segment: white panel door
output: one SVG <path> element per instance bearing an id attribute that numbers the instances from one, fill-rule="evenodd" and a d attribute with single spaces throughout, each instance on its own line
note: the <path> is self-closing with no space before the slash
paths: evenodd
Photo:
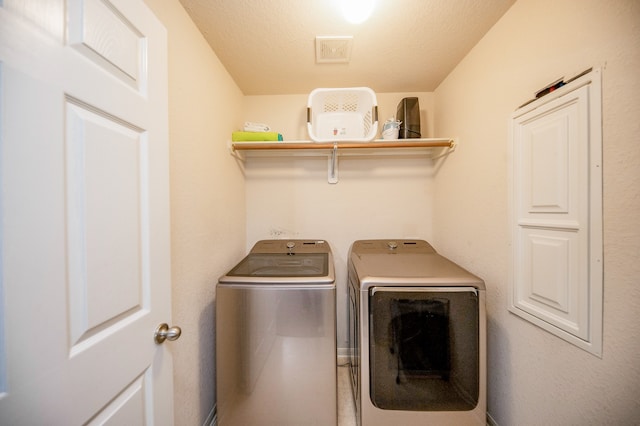
<path id="1" fill-rule="evenodd" d="M 514 303 L 521 309 L 554 324 L 558 327 L 583 339 L 588 337 L 588 287 L 579 284 L 588 280 L 585 267 L 588 260 L 582 253 L 588 245 L 589 154 L 588 133 L 588 86 L 584 86 L 570 93 L 517 118 L 516 123 L 518 136 L 514 141 L 514 181 L 517 188 L 516 221 L 518 235 L 515 249 L 518 254 L 518 260 L 515 264 L 515 276 Z"/>
<path id="2" fill-rule="evenodd" d="M 140 0 L 6 0 L 0 3 L 0 151 L 2 197 L 0 201 L 0 297 L 3 307 L 0 317 L 0 425 L 70 425 L 81 424 L 148 425 L 173 424 L 172 366 L 167 344 L 159 345 L 154 342 L 155 327 L 170 320 L 170 284 L 166 40 L 166 30 Z"/>
<path id="3" fill-rule="evenodd" d="M 602 288 L 602 200 L 600 84 L 600 70 L 595 70 L 516 112 L 512 117 L 511 178 L 511 229 L 513 237 L 509 306 L 510 311 L 597 355 L 601 354 Z"/>

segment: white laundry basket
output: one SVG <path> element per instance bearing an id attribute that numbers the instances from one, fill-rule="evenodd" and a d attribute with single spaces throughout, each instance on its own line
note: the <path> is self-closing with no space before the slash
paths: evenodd
<path id="1" fill-rule="evenodd" d="M 376 94 L 369 88 L 361 87 L 353 88 L 319 88 L 312 91 L 309 96 L 307 108 L 307 126 L 309 137 L 316 142 L 350 141 L 355 142 L 367 142 L 374 139 L 378 129 L 378 115 Z"/>

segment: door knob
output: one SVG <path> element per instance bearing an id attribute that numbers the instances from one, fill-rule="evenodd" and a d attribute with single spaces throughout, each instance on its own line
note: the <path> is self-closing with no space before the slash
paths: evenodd
<path id="1" fill-rule="evenodd" d="M 168 324 L 162 322 L 156 329 L 154 333 L 154 339 L 157 344 L 161 344 L 166 340 L 172 341 L 176 340 L 180 337 L 181 333 L 180 327 L 176 326 L 169 328 Z"/>

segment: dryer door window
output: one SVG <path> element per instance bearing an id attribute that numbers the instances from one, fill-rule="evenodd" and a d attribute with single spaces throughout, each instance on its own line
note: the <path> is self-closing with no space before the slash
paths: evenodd
<path id="1" fill-rule="evenodd" d="M 457 411 L 472 410 L 477 405 L 479 389 L 479 325 L 478 292 L 472 288 L 410 288 L 376 287 L 370 291 L 370 372 L 370 396 L 373 404 L 381 409 L 419 411 Z"/>

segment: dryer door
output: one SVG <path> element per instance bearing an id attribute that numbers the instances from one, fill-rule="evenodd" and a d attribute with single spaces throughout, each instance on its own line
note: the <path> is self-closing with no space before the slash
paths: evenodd
<path id="1" fill-rule="evenodd" d="M 479 297 L 476 288 L 458 287 L 375 287 L 370 290 L 369 340 L 370 346 L 370 395 L 372 403 L 378 408 L 392 410 L 425 411 L 462 411 L 474 409 L 478 402 L 479 388 Z"/>

